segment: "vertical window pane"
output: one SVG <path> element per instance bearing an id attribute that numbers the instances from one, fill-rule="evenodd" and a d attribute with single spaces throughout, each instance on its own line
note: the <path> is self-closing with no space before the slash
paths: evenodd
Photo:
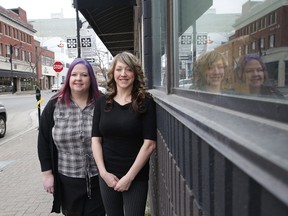
<path id="1" fill-rule="evenodd" d="M 166 21 L 167 13 L 166 4 L 164 0 L 161 0 L 157 1 L 152 1 L 153 7 L 152 5 L 153 21 L 153 42 L 153 71 L 154 75 L 153 79 L 154 85 L 159 86 L 164 86 L 166 85 L 167 73 L 166 69 L 167 67 L 167 53 L 166 55 L 167 49 L 166 45 L 167 35 L 167 31 L 166 27 L 167 25 Z M 161 62 L 158 61 L 158 59 L 161 59 Z"/>

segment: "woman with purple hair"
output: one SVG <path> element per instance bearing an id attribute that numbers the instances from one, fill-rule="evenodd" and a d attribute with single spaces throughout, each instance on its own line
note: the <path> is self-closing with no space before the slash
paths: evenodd
<path id="1" fill-rule="evenodd" d="M 54 198 L 53 204 L 51 212 L 60 213 L 60 208 L 64 215 L 86 216 L 91 215 L 105 216 L 105 211 L 100 193 L 99 185 L 98 172 L 91 148 L 91 141 L 92 121 L 96 99 L 100 96 L 94 72 L 89 62 L 83 59 L 78 58 L 73 61 L 68 70 L 66 80 L 63 86 L 57 94 L 52 97 L 45 107 L 42 114 L 40 122 L 38 138 L 38 155 L 43 176 L 43 185 L 46 192 L 53 194 Z"/>
<path id="2" fill-rule="evenodd" d="M 255 54 L 248 54 L 246 55 L 241 57 L 238 63 L 237 69 L 236 69 L 238 77 L 240 82 L 239 83 L 240 85 L 239 92 L 243 93 L 247 93 L 252 95 L 261 96 L 270 96 L 283 97 L 283 96 L 275 87 L 270 84 L 268 78 L 268 73 L 265 64 L 260 56 Z"/>

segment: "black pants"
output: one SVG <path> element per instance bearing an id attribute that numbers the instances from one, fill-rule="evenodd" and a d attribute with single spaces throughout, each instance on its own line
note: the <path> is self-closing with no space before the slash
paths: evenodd
<path id="1" fill-rule="evenodd" d="M 147 198 L 148 186 L 148 181 L 133 181 L 128 191 L 122 192 L 117 192 L 112 188 L 108 187 L 104 180 L 100 176 L 99 178 L 100 188 L 102 197 L 104 204 L 106 210 L 107 216 L 143 216 L 145 213 L 146 202 Z"/>
<path id="2" fill-rule="evenodd" d="M 62 208 L 62 213 L 67 216 L 105 216 L 105 211 L 101 196 L 99 185 L 99 180 L 98 176 L 92 177 L 91 180 L 91 200 L 87 194 L 86 179 L 78 178 L 73 178 L 69 177 L 59 174 L 61 183 Z"/>

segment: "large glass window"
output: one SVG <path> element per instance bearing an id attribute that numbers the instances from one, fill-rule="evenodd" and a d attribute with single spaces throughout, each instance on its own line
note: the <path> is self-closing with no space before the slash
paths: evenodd
<path id="1" fill-rule="evenodd" d="M 288 96 L 287 75 L 288 68 L 286 63 L 288 59 L 288 49 L 285 40 L 276 41 L 278 39 L 286 37 L 286 31 L 287 19 L 281 18 L 281 13 L 288 4 L 284 5 L 280 2 L 275 0 L 257 1 L 238 0 L 234 1 L 228 0 L 204 0 L 200 1 L 182 0 L 178 0 L 175 7 L 178 9 L 174 11 L 175 27 L 174 44 L 177 55 L 174 59 L 174 74 L 173 76 L 175 89 L 184 89 L 191 92 L 199 91 L 225 95 L 229 94 L 239 97 L 246 97 L 267 98 L 271 100 L 275 98 L 279 101 L 287 103 Z M 269 19 L 269 25 L 265 25 L 266 19 Z"/>
<path id="2" fill-rule="evenodd" d="M 167 44 L 166 46 L 167 40 L 167 9 L 166 4 L 164 0 L 160 0 L 158 1 L 152 1 L 153 6 L 152 9 L 152 14 L 153 14 L 152 18 L 153 26 L 152 24 L 153 38 L 153 73 L 153 84 L 157 86 L 166 86 L 167 80 Z M 161 61 L 158 60 L 161 59 Z"/>

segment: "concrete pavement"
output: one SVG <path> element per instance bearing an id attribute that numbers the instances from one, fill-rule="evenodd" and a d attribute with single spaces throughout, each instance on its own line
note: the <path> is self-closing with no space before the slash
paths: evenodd
<path id="1" fill-rule="evenodd" d="M 52 195 L 45 192 L 42 185 L 42 178 L 37 153 L 37 143 L 38 127 L 34 127 L 27 131 L 1 145 L 0 146 L 0 216 L 33 216 L 62 215 L 60 214 L 50 214 L 52 203 Z"/>

